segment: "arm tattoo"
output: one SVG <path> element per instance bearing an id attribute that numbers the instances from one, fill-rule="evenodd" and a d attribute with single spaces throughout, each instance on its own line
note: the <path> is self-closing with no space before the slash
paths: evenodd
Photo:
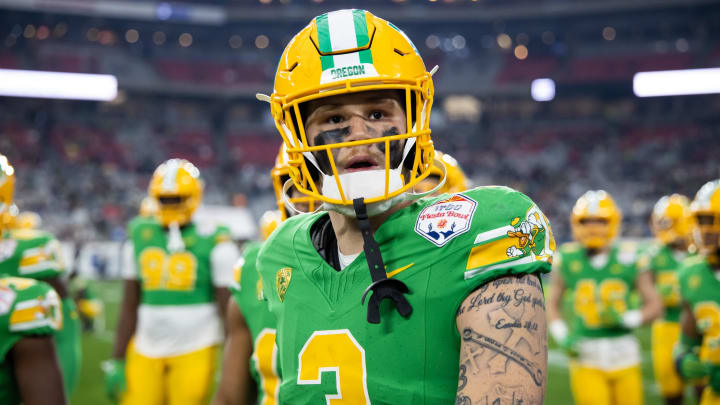
<path id="1" fill-rule="evenodd" d="M 544 381 L 544 374 L 542 369 L 538 368 L 536 364 L 516 351 L 488 336 L 483 335 L 470 328 L 464 329 L 462 339 L 466 342 L 473 344 L 478 345 L 497 353 L 505 357 L 509 360 L 515 362 L 525 369 L 531 376 L 535 384 L 539 387 L 543 385 Z"/>
<path id="2" fill-rule="evenodd" d="M 486 405 L 542 405 L 545 391 L 547 359 L 547 342 L 544 298 L 539 278 L 534 275 L 504 277 L 487 283 L 468 296 L 457 311 L 457 321 L 461 338 L 460 363 L 456 404 L 472 403 Z"/>

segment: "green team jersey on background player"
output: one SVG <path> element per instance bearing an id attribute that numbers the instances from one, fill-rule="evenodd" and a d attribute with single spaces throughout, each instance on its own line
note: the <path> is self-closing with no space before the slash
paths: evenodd
<path id="1" fill-rule="evenodd" d="M 235 283 L 229 287 L 234 300 L 242 312 L 251 334 L 253 342 L 253 353 L 250 364 L 251 375 L 258 385 L 258 404 L 277 403 L 277 391 L 279 387 L 279 377 L 275 341 L 276 333 L 274 316 L 269 312 L 267 304 L 263 297 L 262 290 L 262 284 L 256 266 L 256 260 L 262 244 L 261 242 L 250 242 L 245 246 L 243 257 L 235 268 Z"/>
<path id="2" fill-rule="evenodd" d="M 55 335 L 63 322 L 63 318 L 58 295 L 49 285 L 27 278 L 0 276 L 0 404 L 7 405 L 15 405 L 21 403 L 18 390 L 13 371 L 13 366 L 9 358 L 9 352 L 18 341 L 27 336 Z"/>
<path id="3" fill-rule="evenodd" d="M 168 230 L 152 218 L 137 217 L 130 222 L 128 233 L 133 244 L 133 257 L 136 264 L 137 278 L 142 284 L 141 304 L 150 305 L 187 305 L 213 302 L 215 295 L 210 265 L 210 258 L 213 248 L 220 243 L 231 240 L 229 228 L 222 226 L 213 227 L 206 232 L 199 230 L 197 225 L 191 222 L 180 228 L 184 249 L 176 252 L 168 252 Z"/>
<path id="4" fill-rule="evenodd" d="M 680 252 L 679 254 L 675 252 L 665 244 L 657 244 L 648 248 L 645 253 L 647 264 L 654 275 L 656 287 L 662 299 L 664 307 L 664 320 L 670 322 L 679 322 L 681 311 L 682 313 L 682 298 L 680 292 L 680 287 L 678 277 L 678 271 L 682 262 L 688 254 Z"/>
<path id="5" fill-rule="evenodd" d="M 512 274 L 546 273 L 550 271 L 554 241 L 547 219 L 528 197 L 507 187 L 482 187 L 455 194 L 419 200 L 389 216 L 375 233 L 389 277 L 401 280 L 411 290 L 406 296 L 414 311 L 407 320 L 385 301 L 380 307 L 381 324 L 372 324 L 367 321 L 367 305 L 360 305 L 361 295 L 372 282 L 364 252 L 341 271 L 336 271 L 317 252 L 311 240 L 310 229 L 316 221 L 327 220 L 328 213 L 300 215 L 286 220 L 272 235 L 261 250 L 257 263 L 262 278 L 264 295 L 277 321 L 279 359 L 282 376 L 279 397 L 281 403 L 325 403 L 327 399 L 343 397 L 354 403 L 395 404 L 452 403 L 457 393 L 461 336 L 457 329 L 456 318 L 461 302 L 476 288 L 495 279 Z M 527 371 L 537 380 L 542 378 L 536 369 Z M 535 347 L 530 349 L 538 352 L 545 348 Z"/>
<path id="6" fill-rule="evenodd" d="M 6 275 L 14 277 L 25 277 L 40 280 L 63 276 L 65 271 L 64 265 L 60 256 L 60 244 L 49 232 L 22 229 L 6 231 L 0 241 L 0 275 Z M 82 353 L 81 348 L 81 326 L 75 304 L 71 296 L 62 298 L 63 327 L 55 336 L 58 355 L 64 378 L 65 387 L 68 394 L 72 393 L 80 374 Z"/>
<path id="7" fill-rule="evenodd" d="M 571 295 L 572 311 L 571 330 L 577 335 L 590 338 L 611 337 L 629 334 L 630 330 L 618 323 L 608 324 L 604 315 L 610 311 L 620 316 L 628 310 L 631 292 L 635 289 L 636 278 L 639 273 L 637 262 L 637 246 L 632 243 L 618 243 L 611 246 L 607 254 L 607 261 L 599 268 L 594 267 L 585 247 L 577 242 L 570 242 L 562 245 L 559 249 L 559 270 L 565 285 Z"/>
<path id="8" fill-rule="evenodd" d="M 715 273 L 703 255 L 696 255 L 683 260 L 679 273 L 680 291 L 683 298 L 690 306 L 696 321 L 697 328 L 702 336 L 702 347 L 700 351 L 702 359 L 715 365 L 720 365 L 720 281 L 716 278 Z"/>

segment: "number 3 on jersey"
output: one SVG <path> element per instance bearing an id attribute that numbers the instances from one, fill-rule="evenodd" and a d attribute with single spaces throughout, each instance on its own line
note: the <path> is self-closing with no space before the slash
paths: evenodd
<path id="1" fill-rule="evenodd" d="M 339 330 L 317 331 L 307 340 L 299 355 L 299 370 L 297 383 L 301 385 L 321 384 L 322 372 L 334 372 L 337 386 L 337 393 L 324 395 L 328 405 L 357 404 L 370 404 L 367 388 L 365 354 L 364 350 L 355 339 L 348 329 Z"/>
<path id="2" fill-rule="evenodd" d="M 168 255 L 164 250 L 155 247 L 151 247 L 142 251 L 139 257 L 140 270 L 143 280 L 145 289 L 150 290 L 171 290 L 188 291 L 194 289 L 196 280 L 197 264 L 196 258 L 190 253 L 186 252 L 179 252 Z"/>

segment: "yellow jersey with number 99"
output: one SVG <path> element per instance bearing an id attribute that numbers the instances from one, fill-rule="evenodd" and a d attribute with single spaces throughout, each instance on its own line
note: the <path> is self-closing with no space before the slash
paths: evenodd
<path id="1" fill-rule="evenodd" d="M 619 324 L 607 324 L 607 317 L 602 316 L 610 310 L 619 316 L 628 310 L 628 299 L 634 287 L 638 272 L 636 256 L 636 247 L 632 244 L 617 244 L 611 247 L 605 257 L 590 258 L 585 248 L 578 243 L 573 242 L 562 245 L 559 250 L 559 268 L 566 286 L 572 295 L 573 316 L 572 321 L 573 331 L 582 337 L 608 337 L 626 335 L 630 331 Z"/>
<path id="2" fill-rule="evenodd" d="M 169 230 L 153 219 L 139 217 L 130 222 L 129 229 L 130 243 L 126 250 L 125 278 L 138 280 L 141 288 L 140 306 L 138 312 L 138 322 L 135 335 L 135 346 L 138 352 L 149 357 L 163 357 L 183 354 L 219 343 L 222 339 L 221 323 L 215 302 L 215 287 L 228 287 L 232 282 L 232 266 L 240 258 L 239 250 L 231 240 L 229 229 L 221 226 L 204 228 L 192 222 L 180 228 L 183 248 L 172 251 L 168 249 Z"/>

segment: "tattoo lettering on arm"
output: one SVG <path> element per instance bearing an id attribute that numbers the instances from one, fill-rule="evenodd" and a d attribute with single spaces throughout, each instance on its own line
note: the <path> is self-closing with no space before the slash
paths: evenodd
<path id="1" fill-rule="evenodd" d="M 488 405 L 539 405 L 543 403 L 545 391 L 547 362 L 547 345 L 544 297 L 538 275 L 523 275 L 504 277 L 487 283 L 472 293 L 466 298 L 457 312 L 457 323 L 461 338 L 460 366 L 456 404 L 470 403 Z"/>

